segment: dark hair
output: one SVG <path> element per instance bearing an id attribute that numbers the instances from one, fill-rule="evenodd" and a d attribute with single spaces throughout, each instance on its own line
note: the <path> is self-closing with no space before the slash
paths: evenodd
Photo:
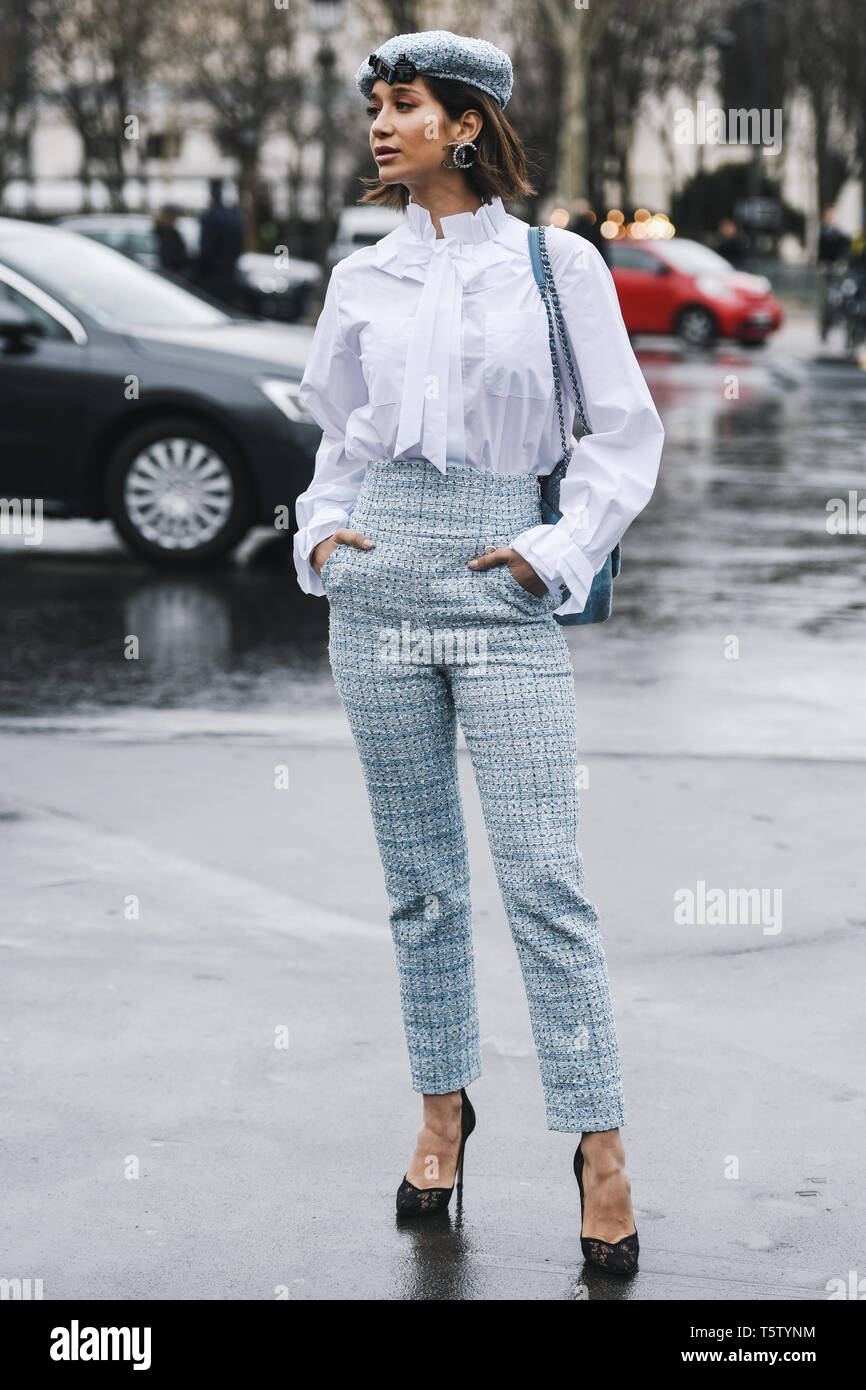
<path id="1" fill-rule="evenodd" d="M 469 109 L 477 109 L 483 117 L 483 126 L 475 141 L 474 163 L 465 171 L 465 177 L 473 192 L 485 203 L 497 195 L 505 200 L 532 194 L 537 191 L 527 178 L 525 152 L 521 142 L 496 99 L 476 86 L 460 81 L 419 74 L 435 100 L 441 105 L 452 120 L 456 120 Z M 377 177 L 362 176 L 360 182 L 370 186 L 359 202 L 363 204 L 373 204 L 404 211 L 409 201 L 409 190 L 404 183 L 385 184 Z"/>

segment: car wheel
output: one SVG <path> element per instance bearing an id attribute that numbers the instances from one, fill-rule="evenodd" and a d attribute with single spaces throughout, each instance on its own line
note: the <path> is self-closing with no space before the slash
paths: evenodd
<path id="1" fill-rule="evenodd" d="M 169 417 L 143 426 L 123 440 L 109 461 L 106 477 L 107 508 L 119 532 L 134 550 L 154 561 L 171 565 L 195 566 L 219 559 L 238 543 L 249 528 L 251 515 L 251 491 L 247 471 L 230 444 L 218 431 L 189 418 Z"/>
<path id="2" fill-rule="evenodd" d="M 679 337 L 691 347 L 707 347 L 712 345 L 718 336 L 718 330 L 716 320 L 710 311 L 699 305 L 686 306 L 681 312 L 677 320 L 676 330 Z"/>

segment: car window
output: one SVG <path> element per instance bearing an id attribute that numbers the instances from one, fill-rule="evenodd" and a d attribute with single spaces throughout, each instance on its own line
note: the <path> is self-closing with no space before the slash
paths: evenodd
<path id="1" fill-rule="evenodd" d="M 82 230 L 80 234 L 88 236 L 102 244 L 111 246 L 116 244 L 112 231 L 104 228 L 90 229 Z M 75 227 L 70 230 L 78 230 Z"/>
<path id="2" fill-rule="evenodd" d="M 27 313 L 28 317 L 39 322 L 44 328 L 44 337 L 62 341 L 73 341 L 72 336 L 66 328 L 56 320 L 53 316 L 22 293 L 0 280 L 0 304 L 10 303 Z"/>
<path id="3" fill-rule="evenodd" d="M 716 274 L 731 274 L 732 265 L 712 249 L 689 239 L 679 240 L 675 238 L 665 243 L 664 256 L 677 269 L 687 274 L 701 275 Z"/>
<path id="4" fill-rule="evenodd" d="M 630 269 L 644 271 L 651 274 L 658 272 L 658 261 L 652 254 L 633 246 L 608 243 L 608 249 L 610 253 L 610 261 L 613 268 Z"/>
<path id="5" fill-rule="evenodd" d="M 129 255 L 133 255 L 141 251 L 152 251 L 154 247 L 152 237 L 146 233 L 137 233 L 121 226 L 120 227 L 72 228 L 81 234 L 96 242 Z"/>
<path id="6" fill-rule="evenodd" d="M 69 229 L 133 258 L 143 255 L 156 255 L 158 251 L 155 233 L 151 228 L 133 229 L 123 225 L 95 226 L 86 224 L 78 227 L 72 225 Z"/>
<path id="7" fill-rule="evenodd" d="M 157 252 L 157 245 L 155 232 L 149 231 L 130 232 L 125 235 L 124 246 L 128 253 L 135 255 L 147 253 L 152 254 Z"/>
<path id="8" fill-rule="evenodd" d="M 232 321 L 231 317 L 183 288 L 89 238 L 60 230 L 55 233 L 17 239 L 9 245 L 9 260 L 14 267 L 63 301 L 89 315 L 99 323 L 109 327 L 214 326 Z"/>

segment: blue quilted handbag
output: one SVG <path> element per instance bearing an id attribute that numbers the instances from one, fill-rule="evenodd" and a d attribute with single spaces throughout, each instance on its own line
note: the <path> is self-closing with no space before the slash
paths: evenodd
<path id="1" fill-rule="evenodd" d="M 541 510 L 543 523 L 555 524 L 562 516 L 559 506 L 560 485 L 574 452 L 568 447 L 563 415 L 561 383 L 554 336 L 554 316 L 561 341 L 583 431 L 590 433 L 583 406 L 545 242 L 545 227 L 531 227 L 528 232 L 531 263 L 537 284 L 546 309 L 549 323 L 549 340 L 563 455 L 550 474 L 540 478 Z M 554 613 L 557 622 L 566 625 L 602 622 L 609 618 L 612 609 L 613 579 L 620 571 L 621 547 L 618 543 L 594 578 L 583 611 L 575 614 L 561 615 Z M 562 603 L 569 597 L 570 591 L 565 587 L 562 592 Z"/>

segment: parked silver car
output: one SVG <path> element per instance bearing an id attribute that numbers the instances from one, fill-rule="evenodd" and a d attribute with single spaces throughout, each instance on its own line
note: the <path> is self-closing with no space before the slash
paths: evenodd
<path id="1" fill-rule="evenodd" d="M 339 217 L 336 237 L 328 252 L 328 262 L 330 269 L 339 261 L 361 247 L 374 244 L 405 221 L 405 213 L 388 208 L 369 204 L 344 208 Z"/>
<path id="2" fill-rule="evenodd" d="M 290 256 L 285 266 L 270 255 L 246 251 L 237 263 L 238 277 L 251 310 L 258 316 L 296 322 L 304 317 L 322 279 L 318 264 Z M 139 213 L 98 213 L 60 217 L 55 224 L 89 237 L 126 255 L 152 270 L 160 270 L 158 243 L 151 216 Z M 191 216 L 180 216 L 175 224 L 193 261 L 199 251 L 199 220 Z"/>

